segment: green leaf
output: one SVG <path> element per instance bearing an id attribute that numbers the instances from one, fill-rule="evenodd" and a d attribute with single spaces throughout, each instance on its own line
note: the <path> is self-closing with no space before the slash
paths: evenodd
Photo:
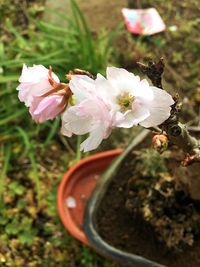
<path id="1" fill-rule="evenodd" d="M 36 229 L 32 229 L 30 230 L 21 232 L 18 236 L 18 237 L 20 241 L 23 245 L 31 245 L 33 243 L 34 239 L 36 236 L 38 231 Z"/>
<path id="2" fill-rule="evenodd" d="M 22 196 L 25 190 L 25 187 L 20 184 L 16 181 L 14 181 L 12 182 L 8 185 L 9 191 L 9 195 L 13 196 L 18 195 L 20 196 L 21 194 Z"/>
<path id="3" fill-rule="evenodd" d="M 5 230 L 8 235 L 16 235 L 19 231 L 19 225 L 20 225 L 18 220 L 17 219 L 13 219 L 13 221 L 11 223 L 7 224 Z"/>
<path id="4" fill-rule="evenodd" d="M 20 200 L 19 199 L 17 203 L 17 207 L 19 210 L 23 210 L 27 205 L 27 202 L 25 200 L 21 199 Z"/>
<path id="5" fill-rule="evenodd" d="M 9 217 L 1 216 L 0 217 L 0 225 L 6 225 L 9 219 L 7 218 Z"/>

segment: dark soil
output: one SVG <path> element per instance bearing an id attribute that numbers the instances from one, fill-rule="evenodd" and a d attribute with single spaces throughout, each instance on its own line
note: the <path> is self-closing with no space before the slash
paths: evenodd
<path id="1" fill-rule="evenodd" d="M 133 160 L 127 160 L 128 164 L 125 164 L 113 181 L 108 190 L 104 200 L 101 204 L 98 214 L 98 226 L 100 235 L 110 244 L 122 250 L 139 255 L 170 267 L 196 267 L 200 266 L 200 240 L 194 240 L 193 245 L 183 249 L 182 252 L 172 249 L 167 248 L 166 244 L 159 240 L 152 225 L 144 220 L 140 214 L 136 212 L 134 216 L 125 208 L 129 191 L 127 185 L 134 166 Z M 138 202 L 136 205 L 140 205 Z"/>

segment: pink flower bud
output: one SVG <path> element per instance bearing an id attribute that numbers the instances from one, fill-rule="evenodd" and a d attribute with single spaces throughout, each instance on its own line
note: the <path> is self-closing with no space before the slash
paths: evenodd
<path id="1" fill-rule="evenodd" d="M 48 96 L 44 97 L 35 97 L 33 101 L 31 107 L 30 105 L 29 111 L 32 117 L 32 119 L 38 123 L 41 123 L 47 120 L 49 120 L 53 119 L 61 113 L 65 108 L 67 106 L 68 100 L 66 97 L 66 95 L 62 95 L 58 93 L 52 94 Z"/>
<path id="2" fill-rule="evenodd" d="M 18 96 L 21 102 L 24 102 L 27 107 L 30 107 L 35 97 L 41 96 L 45 94 L 54 88 L 52 84 L 49 82 L 53 79 L 54 80 L 54 84 L 59 84 L 59 78 L 53 73 L 51 73 L 51 69 L 49 70 L 42 65 L 33 65 L 33 67 L 28 67 L 24 64 L 23 66 L 22 73 L 19 79 L 20 85 L 16 88 L 19 92 Z"/>
<path id="3" fill-rule="evenodd" d="M 154 148 L 155 149 L 160 152 L 162 153 L 163 151 L 167 149 L 168 143 L 168 139 L 166 135 L 162 134 L 156 134 L 152 139 L 152 144 Z"/>
<path id="4" fill-rule="evenodd" d="M 52 72 L 52 68 L 47 69 L 41 65 L 35 65 L 32 67 L 28 67 L 24 64 L 21 76 L 19 79 L 20 84 L 17 89 L 19 92 L 19 97 L 20 101 L 24 102 L 24 104 L 29 107 L 29 111 L 32 117 L 38 124 L 50 119 L 54 119 L 57 116 L 64 110 L 68 103 L 68 100 L 71 95 L 71 91 L 68 85 L 61 83 L 56 75 Z"/>

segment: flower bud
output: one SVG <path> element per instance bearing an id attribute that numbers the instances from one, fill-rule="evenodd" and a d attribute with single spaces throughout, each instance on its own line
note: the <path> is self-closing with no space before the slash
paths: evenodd
<path id="1" fill-rule="evenodd" d="M 168 139 L 166 135 L 162 134 L 156 134 L 152 139 L 152 144 L 154 148 L 155 149 L 161 153 L 165 150 L 167 149 L 168 143 Z"/>

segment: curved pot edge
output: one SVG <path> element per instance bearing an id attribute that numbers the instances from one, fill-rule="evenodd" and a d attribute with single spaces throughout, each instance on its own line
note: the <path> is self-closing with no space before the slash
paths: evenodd
<path id="1" fill-rule="evenodd" d="M 57 192 L 57 211 L 61 220 L 61 221 L 64 226 L 72 236 L 79 240 L 83 243 L 88 246 L 91 246 L 84 232 L 76 225 L 74 223 L 71 217 L 69 209 L 63 207 L 63 200 L 65 187 L 68 182 L 70 178 L 80 167 L 84 165 L 103 158 L 108 157 L 119 155 L 124 150 L 119 148 L 119 149 L 110 150 L 94 154 L 82 159 L 81 160 L 70 167 L 63 176 L 59 185 Z"/>
<path id="2" fill-rule="evenodd" d="M 95 189 L 86 206 L 84 217 L 84 223 L 83 228 L 88 240 L 92 246 L 94 248 L 102 255 L 108 258 L 125 266 L 134 267 L 167 267 L 156 262 L 149 260 L 144 257 L 122 251 L 110 245 L 102 239 L 97 230 L 96 223 L 96 219 L 95 221 L 97 211 L 100 204 L 103 198 L 107 191 L 109 185 L 112 180 L 112 176 L 104 176 L 104 179 L 100 180 Z M 120 156 L 121 158 L 118 163 L 120 164 L 121 160 L 124 160 L 127 155 L 138 145 L 145 139 L 148 134 L 147 130 L 143 130 L 142 132 L 138 134 Z"/>
<path id="3" fill-rule="evenodd" d="M 156 262 L 149 260 L 144 257 L 126 252 L 120 250 L 110 245 L 105 241 L 103 240 L 96 229 L 95 225 L 94 220 L 92 217 L 94 211 L 92 207 L 92 205 L 87 205 L 86 210 L 84 216 L 84 226 L 83 228 L 86 235 L 87 239 L 93 248 L 101 255 L 115 262 L 122 264 L 123 266 L 132 267 L 167 267 L 165 266 L 160 264 Z M 95 198 L 93 193 L 93 199 Z"/>

